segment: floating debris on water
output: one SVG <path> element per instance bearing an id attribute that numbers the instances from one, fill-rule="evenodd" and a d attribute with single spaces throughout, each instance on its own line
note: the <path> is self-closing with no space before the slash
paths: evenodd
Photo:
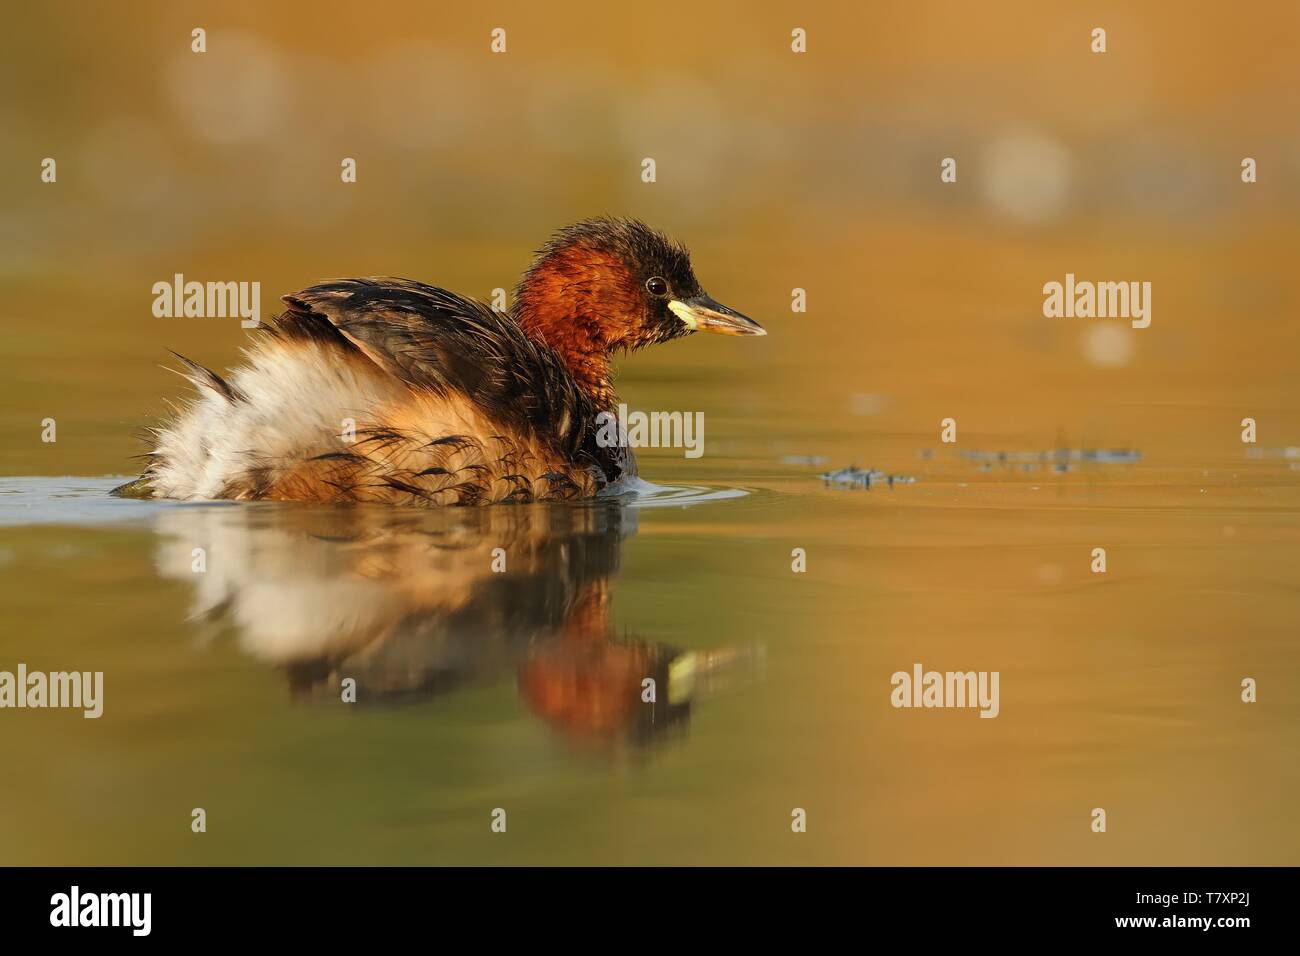
<path id="1" fill-rule="evenodd" d="M 916 482 L 913 476 L 894 475 L 875 469 L 861 469 L 854 465 L 843 468 L 820 475 L 827 486 L 849 488 L 864 488 L 869 489 L 874 485 L 884 484 L 892 488 L 896 484 L 908 484 Z"/>
<path id="2" fill-rule="evenodd" d="M 959 455 L 968 460 L 979 462 L 979 470 L 983 472 L 992 471 L 995 465 L 1013 466 L 1019 465 L 1022 472 L 1032 472 L 1040 465 L 1049 466 L 1052 472 L 1062 474 L 1070 472 L 1076 463 L 1111 464 L 1132 464 L 1141 460 L 1141 453 L 1133 449 L 1059 449 L 1028 452 L 1016 451 L 999 451 L 961 450 Z"/>
<path id="3" fill-rule="evenodd" d="M 786 464 L 795 465 L 820 466 L 825 464 L 828 460 L 825 456 L 815 455 L 786 455 L 781 458 L 782 463 Z"/>
<path id="4" fill-rule="evenodd" d="M 1072 462 L 1091 462 L 1107 464 L 1126 464 L 1135 463 L 1141 460 L 1141 452 L 1131 449 L 1062 449 L 1031 452 L 1014 452 L 1004 451 L 992 452 L 973 450 L 960 450 L 960 456 L 972 460 L 1004 463 L 1041 462 L 1067 463 Z"/>

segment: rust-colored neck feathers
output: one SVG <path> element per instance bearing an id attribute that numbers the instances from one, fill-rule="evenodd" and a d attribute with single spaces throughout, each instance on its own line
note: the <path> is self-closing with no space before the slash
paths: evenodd
<path id="1" fill-rule="evenodd" d="M 642 343 L 641 316 L 644 306 L 641 288 L 618 256 L 580 243 L 555 251 L 533 265 L 520 282 L 516 295 L 515 316 L 522 330 L 535 341 L 552 349 L 564 362 L 580 387 L 601 408 L 611 408 L 616 398 L 611 379 L 610 353 L 616 348 L 632 348 Z"/>

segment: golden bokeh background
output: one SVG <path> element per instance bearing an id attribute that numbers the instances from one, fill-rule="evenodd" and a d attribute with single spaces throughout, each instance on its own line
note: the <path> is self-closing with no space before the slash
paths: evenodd
<path id="1" fill-rule="evenodd" d="M 5 326 L 2 432 L 9 473 L 129 471 L 122 453 L 134 423 L 165 411 L 158 398 L 176 384 L 157 368 L 169 347 L 219 366 L 233 360 L 244 333 L 223 320 L 155 320 L 150 286 L 181 271 L 189 278 L 261 281 L 264 311 L 280 296 L 328 276 L 402 274 L 482 297 L 511 284 L 541 240 L 558 225 L 599 212 L 639 216 L 687 241 L 709 291 L 774 326 L 772 347 L 742 360 L 776 367 L 781 393 L 753 400 L 821 416 L 850 415 L 854 393 L 895 395 L 893 428 L 922 431 L 958 397 L 968 425 L 1087 428 L 1106 406 L 1139 405 L 1157 381 L 1166 401 L 1232 405 L 1226 419 L 1295 413 L 1288 347 L 1298 298 L 1290 245 L 1300 200 L 1300 146 L 1289 118 L 1300 108 L 1300 13 L 1293 4 L 1146 3 L 1060 9 L 1033 2 L 814 4 L 793 11 L 780 4 L 496 4 L 480 11 L 423 3 L 233 5 L 53 3 L 10 11 L 0 108 L 6 145 L 0 156 Z M 1071 271 L 1080 277 L 1152 281 L 1155 329 L 1137 333 L 1116 324 L 1042 320 L 1040 286 Z M 627 382 L 649 373 L 732 361 L 731 343 L 693 343 L 628 362 Z M 82 431 L 78 442 L 43 448 L 31 441 L 33 422 L 48 414 Z M 1163 419 L 1155 436 L 1131 413 L 1131 441 L 1195 428 Z M 790 314 L 790 289 L 808 289 L 809 313 Z M 939 161 L 958 159 L 958 183 L 939 183 Z M 1108 29 L 1108 53 L 1090 53 L 1092 26 Z M 1259 183 L 1239 181 L 1243 156 L 1259 161 Z M 808 54 L 790 53 L 792 27 L 808 30 Z M 190 29 L 208 30 L 208 53 L 190 53 Z M 341 158 L 358 160 L 358 183 L 340 183 Z M 489 53 L 489 31 L 507 29 L 507 53 Z M 58 160 L 58 184 L 39 182 L 45 156 Z M 1066 390 L 1092 396 L 1087 409 L 1054 400 Z M 640 181 L 642 158 L 657 160 L 657 183 Z"/>

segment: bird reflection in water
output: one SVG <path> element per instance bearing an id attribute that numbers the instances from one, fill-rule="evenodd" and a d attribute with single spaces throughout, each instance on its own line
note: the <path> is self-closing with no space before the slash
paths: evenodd
<path id="1" fill-rule="evenodd" d="M 412 511 L 363 506 L 349 508 L 264 505 L 178 507 L 159 514 L 157 563 L 162 574 L 194 586 L 192 616 L 208 639 L 232 630 L 243 652 L 284 670 L 292 697 L 348 707 L 422 701 L 465 687 L 514 678 L 526 707 L 569 740 L 596 748 L 645 745 L 682 735 L 696 702 L 752 670 L 756 649 L 684 650 L 615 633 L 610 607 L 623 543 L 636 529 L 636 510 L 613 500 L 588 503 Z M 356 705 L 342 704 L 345 678 L 356 683 Z M 653 700 L 647 700 L 647 679 L 653 680 Z"/>

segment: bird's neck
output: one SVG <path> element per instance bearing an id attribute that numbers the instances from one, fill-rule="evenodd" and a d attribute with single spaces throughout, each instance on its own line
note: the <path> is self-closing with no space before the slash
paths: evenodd
<path id="1" fill-rule="evenodd" d="M 526 335 L 536 343 L 550 349 L 557 355 L 581 391 L 599 409 L 611 408 L 617 400 L 612 381 L 612 366 L 606 345 L 581 315 L 558 318 L 554 313 L 517 309 L 516 318 Z"/>
<path id="2" fill-rule="evenodd" d="M 638 290 L 629 280 L 625 266 L 615 257 L 578 246 L 552 254 L 529 269 L 518 285 L 512 312 L 521 329 L 535 342 L 552 350 L 561 360 L 580 389 L 600 409 L 611 408 L 615 402 L 610 354 L 616 348 L 625 346 L 625 330 L 617 324 L 618 317 L 632 315 L 639 304 Z"/>

